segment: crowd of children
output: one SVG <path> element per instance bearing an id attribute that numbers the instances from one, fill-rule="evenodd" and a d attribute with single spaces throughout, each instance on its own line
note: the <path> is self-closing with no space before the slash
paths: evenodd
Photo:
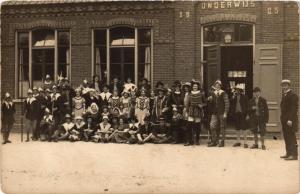
<path id="1" fill-rule="evenodd" d="M 67 78 L 62 78 L 55 84 L 47 74 L 45 81 L 41 87 L 34 87 L 28 90 L 28 96 L 24 103 L 26 122 L 26 142 L 30 141 L 30 133 L 32 133 L 31 140 L 51 141 L 55 142 L 65 140 L 72 141 L 89 141 L 97 143 L 117 142 L 115 143 L 143 144 L 147 142 L 158 143 L 182 143 L 186 146 L 200 144 L 200 136 L 202 125 L 207 127 L 209 138 L 208 147 L 216 146 L 223 147 L 225 143 L 225 137 L 226 119 L 229 112 L 229 105 L 235 107 L 233 112 L 236 117 L 236 126 L 238 130 L 246 130 L 246 120 L 259 120 L 258 101 L 254 99 L 249 109 L 247 97 L 243 93 L 241 88 L 235 88 L 236 93 L 229 98 L 226 92 L 221 89 L 222 83 L 218 79 L 211 87 L 209 93 L 205 94 L 199 81 L 194 80 L 184 83 L 176 80 L 170 88 L 159 81 L 152 90 L 147 79 L 143 79 L 137 87 L 129 77 L 122 85 L 116 77 L 109 86 L 104 83 L 95 75 L 91 84 L 85 79 L 79 87 L 73 88 Z M 15 111 L 10 95 L 6 93 L 2 109 L 6 111 L 2 121 L 5 125 L 3 132 L 4 143 L 10 143 L 8 136 L 14 120 L 13 115 Z M 264 118 L 258 129 L 263 140 L 265 124 L 269 118 Z M 260 89 L 256 88 L 254 92 L 259 96 Z M 257 139 L 252 148 L 258 148 Z M 238 135 L 238 141 L 234 146 L 240 146 Z M 245 141 L 244 148 L 248 147 Z M 261 148 L 265 149 L 264 143 Z M 8 114 L 11 118 L 6 118 Z M 257 128 L 257 124 L 252 128 Z"/>

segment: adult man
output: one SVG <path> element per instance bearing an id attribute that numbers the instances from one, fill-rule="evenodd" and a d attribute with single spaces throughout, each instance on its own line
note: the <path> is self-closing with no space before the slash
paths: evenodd
<path id="1" fill-rule="evenodd" d="M 27 143 L 29 140 L 29 134 L 31 130 L 32 132 L 33 137 L 32 138 L 33 140 L 37 140 L 35 136 L 36 132 L 36 128 L 37 120 L 39 112 L 39 106 L 37 101 L 35 97 L 33 97 L 33 91 L 30 89 L 28 89 L 28 96 L 25 102 L 25 109 L 26 125 L 27 138 L 26 141 Z"/>
<path id="2" fill-rule="evenodd" d="M 212 143 L 207 146 L 212 147 L 219 145 L 219 147 L 224 147 L 225 141 L 225 124 L 229 108 L 229 104 L 228 95 L 221 88 L 222 84 L 220 80 L 217 80 L 214 85 L 215 90 L 207 100 L 211 102 L 212 114 L 210 125 L 211 130 L 212 134 Z M 220 142 L 219 141 L 220 132 L 222 134 L 222 138 Z"/>
<path id="3" fill-rule="evenodd" d="M 254 137 L 254 144 L 249 148 L 253 149 L 257 149 L 258 147 L 258 134 L 260 134 L 261 143 L 261 147 L 264 151 L 266 148 L 264 142 L 264 137 L 266 130 L 266 123 L 268 122 L 269 118 L 269 112 L 267 102 L 262 96 L 261 98 L 261 90 L 259 87 L 255 87 L 253 91 L 253 97 L 249 102 L 248 112 L 249 118 L 250 127 L 253 129 Z"/>
<path id="4" fill-rule="evenodd" d="M 282 130 L 284 138 L 286 151 L 286 155 L 280 157 L 285 159 L 286 160 L 296 160 L 298 159 L 298 155 L 297 144 L 296 134 L 298 127 L 298 118 L 297 114 L 298 110 L 298 96 L 292 92 L 291 87 L 290 89 L 291 84 L 291 80 L 282 80 L 281 84 L 283 93 L 282 97 L 281 106 L 281 116 Z"/>

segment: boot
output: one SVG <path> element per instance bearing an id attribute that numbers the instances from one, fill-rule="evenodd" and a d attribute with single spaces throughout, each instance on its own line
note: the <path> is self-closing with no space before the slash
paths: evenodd
<path id="1" fill-rule="evenodd" d="M 2 144 L 6 144 L 7 143 L 6 140 L 6 132 L 3 132 L 2 136 L 3 134 L 3 140 Z"/>
<path id="2" fill-rule="evenodd" d="M 224 141 L 222 141 L 224 140 L 220 141 L 219 146 L 220 147 L 224 147 L 225 145 Z"/>
<path id="3" fill-rule="evenodd" d="M 7 132 L 6 135 L 6 143 L 11 143 L 10 139 L 9 141 L 9 136 L 10 132 Z"/>

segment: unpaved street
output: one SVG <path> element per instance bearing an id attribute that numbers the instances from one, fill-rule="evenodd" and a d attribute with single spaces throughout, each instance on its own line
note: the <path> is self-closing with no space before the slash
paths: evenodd
<path id="1" fill-rule="evenodd" d="M 67 142 L 52 143 L 42 142 L 21 143 L 18 136 L 14 135 L 12 144 L 8 144 L 2 147 L 1 159 L 3 188 L 6 193 L 93 193 L 206 193 L 219 193 L 223 192 L 238 193 L 297 193 L 299 189 L 299 161 L 285 161 L 279 158 L 284 149 L 282 140 L 270 140 L 266 142 L 268 150 L 253 150 L 241 148 L 232 148 L 232 140 L 223 148 L 209 148 L 204 145 L 191 147 L 185 147 L 181 145 L 156 145 L 150 144 L 144 145 L 100 144 L 80 142 L 73 143 Z"/>

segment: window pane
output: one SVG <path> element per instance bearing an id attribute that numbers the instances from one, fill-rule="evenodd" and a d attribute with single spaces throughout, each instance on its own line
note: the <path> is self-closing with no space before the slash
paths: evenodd
<path id="1" fill-rule="evenodd" d="M 251 41 L 252 39 L 252 26 L 250 25 L 245 25 L 241 24 L 240 27 L 240 41 Z"/>
<path id="2" fill-rule="evenodd" d="M 36 30 L 32 32 L 33 46 L 36 47 L 50 46 L 54 46 L 55 44 L 54 31 L 52 30 L 42 29 L 40 30 Z"/>
<path id="3" fill-rule="evenodd" d="M 45 62 L 48 63 L 54 63 L 54 49 L 43 49 L 44 51 Z"/>
<path id="4" fill-rule="evenodd" d="M 33 63 L 42 63 L 44 61 L 43 50 L 41 49 L 36 49 L 32 50 L 32 59 Z"/>
<path id="5" fill-rule="evenodd" d="M 134 30 L 133 28 L 123 27 L 119 27 L 115 28 L 112 28 L 110 31 L 110 44 L 113 46 L 134 46 L 134 39 L 135 35 L 134 34 Z"/>
<path id="6" fill-rule="evenodd" d="M 128 48 L 122 48 L 124 49 L 124 53 L 123 55 L 124 59 L 124 63 L 134 63 L 134 48 L 132 47 Z"/>
<path id="7" fill-rule="evenodd" d="M 141 44 L 151 44 L 151 30 L 149 29 L 139 29 L 138 32 L 138 43 Z"/>
<path id="8" fill-rule="evenodd" d="M 107 53 L 106 51 L 106 47 L 102 46 L 103 47 L 96 47 L 95 50 L 95 64 L 107 63 L 106 62 L 106 56 L 107 58 L 106 53 Z"/>
<path id="9" fill-rule="evenodd" d="M 32 71 L 33 80 L 42 80 L 43 76 L 43 70 L 42 65 L 37 64 L 33 64 L 32 70 L 33 72 Z"/>
<path id="10" fill-rule="evenodd" d="M 45 66 L 45 71 L 43 75 L 43 78 L 47 77 L 46 76 L 47 73 L 48 75 L 49 73 L 50 77 L 54 77 L 54 64 L 48 64 L 46 65 Z M 67 76 L 65 75 L 64 75 L 65 77 Z"/>
<path id="11" fill-rule="evenodd" d="M 18 41 L 19 47 L 28 47 L 29 45 L 29 35 L 26 31 L 26 33 L 18 33 Z"/>
<path id="12" fill-rule="evenodd" d="M 70 36 L 69 38 L 69 33 L 68 31 L 64 31 L 62 32 L 58 32 L 58 45 L 61 46 L 69 46 L 70 40 L 69 42 Z"/>
<path id="13" fill-rule="evenodd" d="M 96 30 L 94 31 L 95 45 L 106 45 L 106 30 Z"/>
<path id="14" fill-rule="evenodd" d="M 111 63 L 121 63 L 121 48 L 111 48 L 110 51 L 110 56 L 111 54 L 110 59 Z"/>
<path id="15" fill-rule="evenodd" d="M 19 64 L 29 64 L 29 49 L 27 48 L 21 48 L 23 49 L 19 49 Z"/>

